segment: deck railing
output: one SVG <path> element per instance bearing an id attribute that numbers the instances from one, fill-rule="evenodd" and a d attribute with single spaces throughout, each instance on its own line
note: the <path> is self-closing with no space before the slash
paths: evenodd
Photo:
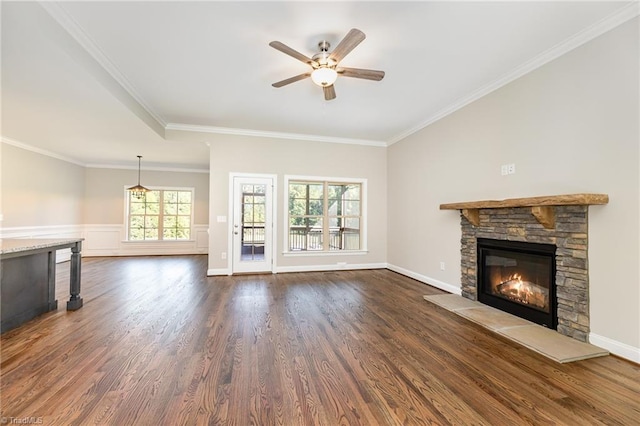
<path id="1" fill-rule="evenodd" d="M 289 232 L 289 251 L 323 251 L 323 233 L 322 229 L 301 226 L 299 227 L 290 227 Z M 359 229 L 347 228 L 336 228 L 329 229 L 329 250 L 360 250 L 360 233 Z M 242 233 L 242 246 L 262 246 L 265 242 L 265 229 L 263 225 L 259 226 L 250 226 L 244 225 Z"/>

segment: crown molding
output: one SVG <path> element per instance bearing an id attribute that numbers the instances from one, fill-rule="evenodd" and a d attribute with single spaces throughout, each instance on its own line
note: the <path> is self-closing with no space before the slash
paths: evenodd
<path id="1" fill-rule="evenodd" d="M 39 4 L 53 19 L 63 29 L 78 43 L 80 47 L 94 59 L 97 63 L 120 87 L 130 99 L 125 99 L 125 104 L 132 108 L 133 112 L 146 122 L 158 133 L 166 127 L 166 121 L 158 114 L 153 110 L 124 75 L 82 28 L 64 9 L 58 2 L 48 1 L 40 1 Z M 115 97 L 123 98 L 122 94 L 118 95 L 114 93 Z"/>
<path id="2" fill-rule="evenodd" d="M 29 145 L 0 135 L 0 142 L 10 145 L 32 152 L 60 160 L 80 166 L 85 167 L 87 166 L 84 163 L 72 158 L 60 155 L 56 153 Z"/>
<path id="3" fill-rule="evenodd" d="M 382 141 L 335 137 L 315 135 L 280 132 L 252 130 L 248 129 L 231 128 L 175 123 L 168 123 L 165 129 L 169 130 L 231 135 L 281 139 L 300 140 L 304 141 L 345 144 L 373 146 L 378 147 L 386 147 L 387 143 Z"/>
<path id="4" fill-rule="evenodd" d="M 101 164 L 83 163 L 75 159 L 68 157 L 43 149 L 32 146 L 4 136 L 0 136 L 0 142 L 17 147 L 21 149 L 77 165 L 86 168 L 99 168 L 110 169 L 133 170 L 138 170 L 138 166 L 121 165 L 113 164 Z M 201 173 L 208 174 L 210 169 L 198 169 L 156 166 L 146 166 L 141 168 L 141 170 L 171 172 L 196 173 Z"/>
<path id="5" fill-rule="evenodd" d="M 210 173 L 209 169 L 202 169 L 180 168 L 173 167 L 153 166 L 144 166 L 139 170 L 150 171 L 172 172 L 187 173 L 199 173 L 208 174 Z M 122 165 L 114 164 L 87 164 L 85 168 L 104 169 L 133 170 L 138 170 L 137 166 Z"/>
<path id="6" fill-rule="evenodd" d="M 587 28 L 577 33 L 560 43 L 521 65 L 498 79 L 482 87 L 432 115 L 428 119 L 409 129 L 393 137 L 387 141 L 387 147 L 415 133 L 496 90 L 548 63 L 605 33 L 640 15 L 640 2 L 635 0 Z"/>

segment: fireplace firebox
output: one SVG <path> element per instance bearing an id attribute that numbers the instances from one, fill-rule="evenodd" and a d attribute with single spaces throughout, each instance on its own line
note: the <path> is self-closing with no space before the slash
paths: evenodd
<path id="1" fill-rule="evenodd" d="M 556 274 L 555 262 L 556 245 L 478 238 L 477 243 L 478 268 L 477 277 L 478 288 L 477 295 L 480 302 L 552 329 L 557 329 L 556 296 L 555 276 Z"/>

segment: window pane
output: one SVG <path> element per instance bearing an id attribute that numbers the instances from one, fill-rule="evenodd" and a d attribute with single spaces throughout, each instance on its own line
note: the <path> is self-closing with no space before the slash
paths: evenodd
<path id="1" fill-rule="evenodd" d="M 178 216 L 177 219 L 177 225 L 179 228 L 188 229 L 189 229 L 191 224 L 190 217 L 188 216 Z"/>
<path id="2" fill-rule="evenodd" d="M 160 219 L 156 216 L 146 216 L 145 219 L 145 228 L 157 228 L 158 226 L 158 219 Z"/>
<path id="3" fill-rule="evenodd" d="M 177 203 L 178 198 L 178 194 L 177 191 L 164 191 L 164 196 L 163 198 L 165 203 Z"/>
<path id="4" fill-rule="evenodd" d="M 163 226 L 165 229 L 168 228 L 175 228 L 177 224 L 177 220 L 175 216 L 165 216 L 163 219 Z"/>
<path id="5" fill-rule="evenodd" d="M 145 210 L 145 204 L 140 202 L 132 202 L 130 205 L 130 214 L 135 215 L 140 214 L 144 214 Z"/>
<path id="6" fill-rule="evenodd" d="M 361 199 L 360 194 L 360 187 L 362 187 L 359 184 L 355 185 L 347 185 L 345 189 L 347 190 L 344 193 L 344 199 L 347 200 L 359 200 Z"/>
<path id="7" fill-rule="evenodd" d="M 289 194 L 290 198 L 306 198 L 306 195 L 307 187 L 305 184 L 295 183 L 290 183 L 289 186 Z"/>
<path id="8" fill-rule="evenodd" d="M 175 204 L 169 204 L 165 203 L 164 205 L 164 209 L 163 214 L 166 215 L 173 215 L 177 214 L 178 208 L 179 207 Z"/>
<path id="9" fill-rule="evenodd" d="M 188 229 L 179 229 L 175 232 L 177 232 L 177 239 L 182 240 L 186 240 L 190 239 L 190 230 Z"/>
<path id="10" fill-rule="evenodd" d="M 265 206 L 264 204 L 254 205 L 254 221 L 259 222 L 265 222 Z"/>
<path id="11" fill-rule="evenodd" d="M 309 212 L 305 213 L 308 215 L 322 215 L 323 213 L 323 200 L 313 200 L 309 202 Z"/>
<path id="12" fill-rule="evenodd" d="M 323 250 L 323 223 L 322 218 L 313 217 L 311 218 L 290 218 L 289 237 L 289 250 L 294 251 L 317 250 Z"/>
<path id="13" fill-rule="evenodd" d="M 131 216 L 130 219 L 130 228 L 143 228 L 144 226 L 144 216 Z"/>
<path id="14" fill-rule="evenodd" d="M 165 228 L 163 231 L 163 239 L 166 240 L 175 240 L 177 236 L 177 232 L 175 228 L 169 229 Z"/>
<path id="15" fill-rule="evenodd" d="M 190 205 L 192 201 L 192 192 L 190 191 L 180 191 L 178 194 L 178 203 L 184 204 L 188 204 Z"/>
<path id="16" fill-rule="evenodd" d="M 191 205 L 189 204 L 179 204 L 178 207 L 178 214 L 183 215 L 190 215 L 191 213 Z"/>
<path id="17" fill-rule="evenodd" d="M 253 205 L 249 204 L 250 205 L 244 205 L 243 210 L 243 223 L 249 223 L 253 222 L 253 216 L 254 218 L 253 211 Z"/>
<path id="18" fill-rule="evenodd" d="M 343 213 L 341 214 L 345 215 L 358 216 L 360 215 L 360 201 L 345 201 L 344 204 Z"/>
<path id="19" fill-rule="evenodd" d="M 142 229 L 131 229 L 130 232 L 129 239 L 133 241 L 144 240 L 144 230 Z"/>
<path id="20" fill-rule="evenodd" d="M 291 215 L 305 215 L 306 213 L 306 207 L 307 205 L 306 200 L 294 199 L 290 199 L 289 206 L 289 211 Z"/>
<path id="21" fill-rule="evenodd" d="M 359 228 L 360 218 L 346 218 L 338 217 L 330 219 L 330 231 L 329 250 L 360 250 L 360 230 Z"/>
<path id="22" fill-rule="evenodd" d="M 146 214 L 149 215 L 149 214 L 154 215 L 158 215 L 160 212 L 159 203 L 147 203 L 146 206 Z"/>
<path id="23" fill-rule="evenodd" d="M 344 227 L 347 228 L 351 230 L 359 230 L 360 228 L 360 219 L 358 218 L 345 218 L 345 223 Z"/>
<path id="24" fill-rule="evenodd" d="M 157 240 L 158 238 L 158 230 L 156 229 L 145 229 L 144 235 L 144 239 L 147 240 Z"/>
<path id="25" fill-rule="evenodd" d="M 252 204 L 254 199 L 254 197 L 250 195 L 244 195 L 243 198 L 243 203 L 246 204 Z"/>
<path id="26" fill-rule="evenodd" d="M 308 185 L 309 197 L 311 199 L 322 199 L 324 198 L 323 189 L 324 185 L 322 184 L 310 184 Z"/>
<path id="27" fill-rule="evenodd" d="M 159 202 L 160 196 L 160 191 L 150 191 L 145 193 L 145 200 L 148 204 L 149 202 L 154 203 L 155 203 Z"/>

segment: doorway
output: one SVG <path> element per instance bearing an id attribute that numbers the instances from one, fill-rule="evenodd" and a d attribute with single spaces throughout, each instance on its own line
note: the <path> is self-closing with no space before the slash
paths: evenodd
<path id="1" fill-rule="evenodd" d="M 273 272 L 273 227 L 274 221 L 273 200 L 275 177 L 262 175 L 232 175 L 233 186 L 232 195 L 232 206 L 233 210 L 231 228 L 232 254 L 232 273 Z"/>

